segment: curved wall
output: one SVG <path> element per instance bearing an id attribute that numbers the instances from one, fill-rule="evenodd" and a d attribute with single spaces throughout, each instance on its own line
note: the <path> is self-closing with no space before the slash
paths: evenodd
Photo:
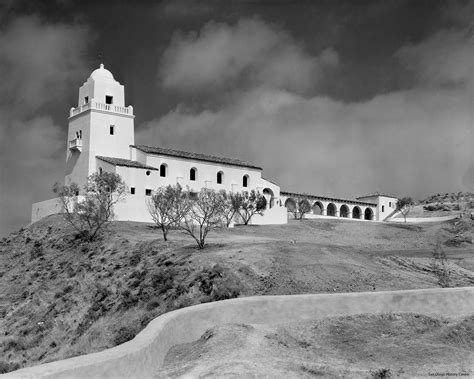
<path id="1" fill-rule="evenodd" d="M 159 369 L 167 352 L 173 345 L 196 340 L 209 328 L 223 323 L 263 323 L 268 324 L 315 319 L 331 316 L 339 316 L 366 313 L 397 312 L 414 312 L 423 314 L 450 317 L 464 316 L 474 313 L 474 286 L 464 288 L 436 289 L 359 293 L 248 297 L 198 305 L 171 312 L 156 318 L 141 332 L 133 340 L 116 347 L 101 352 L 23 369 L 1 376 L 7 378 L 135 378 L 149 378 Z"/>

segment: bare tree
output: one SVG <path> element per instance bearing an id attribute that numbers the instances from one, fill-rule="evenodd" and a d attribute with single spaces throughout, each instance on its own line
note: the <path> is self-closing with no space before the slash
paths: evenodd
<path id="1" fill-rule="evenodd" d="M 298 218 L 301 220 L 304 216 L 305 214 L 310 212 L 311 210 L 311 205 L 309 201 L 305 198 L 298 200 L 297 212 L 298 214 Z M 295 217 L 296 219 L 296 214 Z"/>
<path id="2" fill-rule="evenodd" d="M 87 182 L 84 187 L 84 194 L 83 199 L 78 200 L 79 188 L 77 184 L 73 183 L 68 186 L 64 186 L 57 183 L 53 186 L 53 192 L 57 195 L 61 202 L 65 211 L 64 215 L 67 222 L 75 228 L 79 233 L 83 233 L 86 238 L 92 241 L 103 231 L 114 217 L 113 209 L 114 205 L 125 198 L 126 186 L 119 174 L 104 172 L 100 174 L 96 173 L 92 174 L 87 178 Z"/>
<path id="3" fill-rule="evenodd" d="M 175 186 L 168 185 L 167 187 L 161 187 L 154 191 L 152 197 L 147 200 L 146 204 L 149 212 L 152 218 L 159 228 L 162 230 L 164 241 L 167 241 L 168 232 L 173 225 L 178 225 L 180 221 L 185 215 L 189 203 L 186 199 L 186 194 L 182 189 L 182 188 L 179 184 Z"/>
<path id="4" fill-rule="evenodd" d="M 264 210 L 265 210 L 267 201 L 263 195 L 254 190 L 249 191 L 251 192 L 244 191 L 241 195 L 242 199 L 240 206 L 239 213 L 245 225 L 249 223 L 254 214 L 258 214 L 262 215 Z"/>
<path id="5" fill-rule="evenodd" d="M 401 199 L 397 200 L 396 206 L 396 210 L 401 212 L 404 217 L 404 220 L 406 224 L 406 218 L 412 207 L 414 203 L 411 197 L 404 197 Z"/>
<path id="6" fill-rule="evenodd" d="M 179 226 L 182 231 L 192 237 L 196 242 L 199 249 L 203 249 L 205 245 L 205 240 L 208 234 L 211 230 L 221 226 L 223 222 L 223 201 L 222 194 L 213 190 L 203 189 L 195 196 L 187 196 L 187 204 L 186 211 Z"/>
<path id="7" fill-rule="evenodd" d="M 228 228 L 233 219 L 235 215 L 239 210 L 241 206 L 243 198 L 240 193 L 227 192 L 223 189 L 220 193 L 222 198 L 223 214 L 223 220 Z"/>

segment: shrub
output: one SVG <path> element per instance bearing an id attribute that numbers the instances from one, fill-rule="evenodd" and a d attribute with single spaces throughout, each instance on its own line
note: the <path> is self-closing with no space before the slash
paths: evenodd
<path id="1" fill-rule="evenodd" d="M 114 345 L 116 346 L 131 340 L 135 337 L 136 333 L 136 331 L 133 327 L 125 326 L 127 327 L 122 327 L 116 331 L 113 340 Z"/>
<path id="2" fill-rule="evenodd" d="M 438 280 L 438 285 L 443 288 L 451 287 L 451 281 L 452 283 L 451 275 L 451 271 L 448 265 L 447 257 L 445 252 L 440 244 L 439 240 L 433 253 L 433 261 L 431 266 L 434 273 Z"/>
<path id="3" fill-rule="evenodd" d="M 17 362 L 12 362 L 0 361 L 0 374 L 4 374 L 9 372 L 14 371 L 20 368 L 21 367 L 19 363 Z"/>

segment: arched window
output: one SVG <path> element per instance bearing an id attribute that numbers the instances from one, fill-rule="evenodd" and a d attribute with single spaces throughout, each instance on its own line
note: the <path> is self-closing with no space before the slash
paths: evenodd
<path id="1" fill-rule="evenodd" d="M 197 169 L 195 168 L 191 168 L 190 171 L 190 179 L 191 181 L 195 181 L 196 179 L 197 173 Z"/>
<path id="2" fill-rule="evenodd" d="M 161 164 L 160 167 L 160 177 L 166 177 L 167 175 L 167 165 L 165 164 Z"/>
<path id="3" fill-rule="evenodd" d="M 242 186 L 244 187 L 248 187 L 249 177 L 248 175 L 244 175 L 243 178 Z"/>
<path id="4" fill-rule="evenodd" d="M 217 174 L 217 184 L 222 184 L 223 182 L 223 172 L 221 171 L 220 170 Z"/>

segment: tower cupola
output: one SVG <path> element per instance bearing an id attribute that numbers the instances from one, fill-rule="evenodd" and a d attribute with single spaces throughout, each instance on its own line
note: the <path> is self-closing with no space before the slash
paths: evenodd
<path id="1" fill-rule="evenodd" d="M 125 107 L 124 88 L 119 82 L 115 80 L 113 75 L 109 70 L 105 69 L 104 65 L 100 63 L 100 67 L 94 70 L 84 84 L 80 87 L 79 92 L 78 107 L 82 106 L 91 102 L 100 103 L 108 105 L 114 105 L 122 107 Z"/>

